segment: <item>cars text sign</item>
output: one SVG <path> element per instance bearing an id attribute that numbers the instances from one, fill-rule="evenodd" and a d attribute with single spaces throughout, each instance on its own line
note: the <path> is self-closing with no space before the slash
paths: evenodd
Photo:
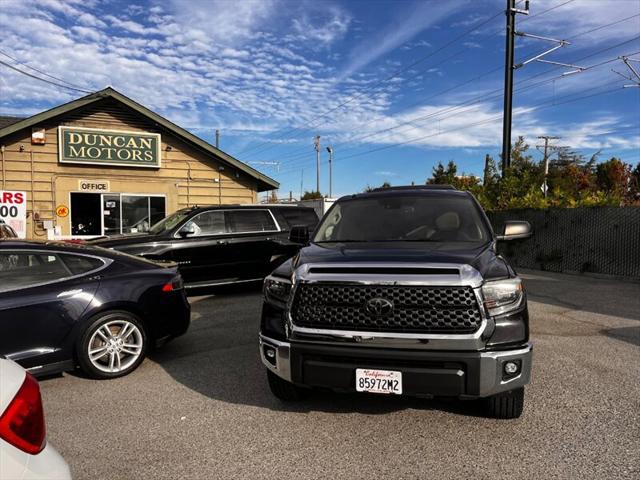
<path id="1" fill-rule="evenodd" d="M 19 238 L 26 238 L 27 199 L 26 191 L 0 190 L 0 219 L 13 228 L 17 234 Z"/>

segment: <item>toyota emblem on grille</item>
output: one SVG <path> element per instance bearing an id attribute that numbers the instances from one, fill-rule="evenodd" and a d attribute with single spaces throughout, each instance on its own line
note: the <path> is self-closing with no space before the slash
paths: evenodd
<path id="1" fill-rule="evenodd" d="M 365 310 L 371 315 L 380 317 L 389 315 L 393 312 L 394 308 L 394 304 L 389 300 L 382 298 L 374 298 L 367 301 L 365 305 Z"/>

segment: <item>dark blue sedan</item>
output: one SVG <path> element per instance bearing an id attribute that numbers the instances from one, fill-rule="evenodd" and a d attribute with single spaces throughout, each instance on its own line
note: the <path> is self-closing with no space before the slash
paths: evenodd
<path id="1" fill-rule="evenodd" d="M 176 266 L 164 266 L 136 257 L 101 248 L 67 243 L 15 240 L 0 240 L 0 354 L 17 362 L 34 374 L 40 374 L 71 370 L 78 366 L 88 375 L 97 378 L 113 378 L 128 374 L 142 362 L 148 350 L 159 343 L 183 334 L 188 330 L 191 310 Z"/>

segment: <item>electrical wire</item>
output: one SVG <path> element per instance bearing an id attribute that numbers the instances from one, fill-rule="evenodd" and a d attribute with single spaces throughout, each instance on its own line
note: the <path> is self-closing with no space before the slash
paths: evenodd
<path id="1" fill-rule="evenodd" d="M 382 146 L 345 156 L 334 158 L 333 162 L 342 161 L 361 156 L 371 153 L 398 147 L 410 144 L 447 133 L 459 131 L 476 126 L 494 122 L 502 118 L 502 113 L 487 119 L 458 127 L 414 138 L 401 142 L 396 142 L 392 144 Z M 581 100 L 612 93 L 618 91 L 622 91 L 621 87 L 608 90 L 603 92 L 599 92 L 574 98 L 570 98 L 575 95 L 568 95 L 569 99 L 562 102 L 557 102 L 557 98 L 551 101 L 529 109 L 528 108 L 527 113 L 544 109 L 551 108 Z M 582 93 L 602 88 L 620 82 L 611 82 L 584 90 Z M 287 173 L 286 169 L 280 173 Z"/>
<path id="2" fill-rule="evenodd" d="M 15 71 L 24 75 L 58 87 L 80 92 L 87 94 L 94 93 L 91 91 L 79 88 L 73 87 L 48 80 L 20 69 L 10 64 L 0 60 L 0 65 L 3 65 Z"/>
<path id="3" fill-rule="evenodd" d="M 381 80 L 364 91 L 349 98 L 344 102 L 322 114 L 320 118 L 326 117 L 329 114 L 363 95 L 370 89 L 375 87 L 396 77 L 401 73 L 410 69 L 417 64 L 447 48 L 454 43 L 476 30 L 482 27 L 505 12 L 501 10 L 496 14 L 481 22 L 428 55 L 405 67 L 392 74 L 391 76 Z M 269 146 L 257 152 L 253 152 L 252 154 L 262 153 L 278 144 L 279 143 L 266 140 L 253 147 L 248 147 L 237 153 L 238 156 L 249 152 L 263 145 L 269 144 Z M 573 2 L 576 0 L 568 0 L 564 2 L 525 18 L 521 22 L 540 16 Z M 328 122 L 321 122 L 315 123 L 308 127 L 299 127 L 286 131 L 281 137 L 288 135 L 297 131 L 312 129 Z M 416 77 L 425 70 L 413 74 L 410 78 Z M 504 30 L 500 29 L 496 33 L 500 33 Z M 448 58 L 443 61 L 449 61 L 452 58 Z M 492 70 L 486 73 L 492 73 L 496 70 Z M 516 4 L 523 3 L 519 0 Z M 426 68 L 432 68 L 432 66 Z"/>
<path id="4" fill-rule="evenodd" d="M 59 81 L 76 88 L 83 90 L 81 86 L 74 84 L 63 79 L 49 74 L 39 69 L 19 60 L 0 49 L 0 54 L 5 56 L 17 63 L 52 79 Z"/>
<path id="5" fill-rule="evenodd" d="M 581 32 L 568 39 L 574 39 L 605 28 L 610 27 L 639 16 L 640 14 L 636 14 Z M 439 96 L 499 70 L 504 67 L 499 66 L 473 78 L 431 96 L 424 100 L 425 101 Z M 305 146 L 293 152 L 289 152 L 283 156 L 279 156 L 277 160 L 292 161 L 307 155 L 309 152 Z M 640 37 L 635 37 L 629 40 L 604 49 L 576 60 L 576 62 L 586 59 L 635 40 Z M 570 3 L 575 0 L 569 0 L 569 1 L 546 10 L 528 18 L 530 19 L 564 5 Z M 525 80 L 525 82 L 556 69 L 561 66 L 554 66 L 554 67 L 535 75 L 529 79 Z M 381 131 L 368 134 L 362 138 L 367 138 L 381 132 L 387 131 L 390 129 L 384 129 Z M 397 128 L 417 120 L 416 118 L 404 123 L 391 128 Z M 368 125 L 378 120 L 372 120 L 361 125 Z M 499 88 L 489 93 L 501 91 Z M 455 107 L 449 107 L 447 110 Z"/>
<path id="6" fill-rule="evenodd" d="M 497 89 L 489 92 L 486 92 L 481 95 L 461 104 L 450 106 L 445 108 L 421 117 L 416 117 L 399 125 L 394 126 L 356 137 L 348 142 L 359 141 L 377 134 L 391 131 L 406 125 L 430 118 L 436 117 L 444 113 L 449 113 L 453 111 L 459 110 L 464 107 L 471 107 L 501 96 L 501 89 Z M 640 39 L 640 35 L 632 38 L 604 48 L 581 57 L 572 62 L 578 62 L 611 50 L 634 41 Z M 519 85 L 529 82 L 534 79 L 561 67 L 559 66 L 554 66 L 517 83 Z M 574 36 L 574 38 L 590 33 L 594 30 L 617 24 L 623 19 L 583 32 Z M 563 76 L 550 78 L 526 87 L 529 88 L 546 83 L 564 78 Z M 589 70 L 617 60 L 617 57 L 590 66 L 584 69 Z M 292 162 L 303 156 L 309 155 L 308 150 L 294 158 L 290 158 L 288 162 Z M 634 18 L 640 15 L 634 15 L 626 18 L 627 19 Z M 366 122 L 361 125 L 367 125 L 373 122 Z M 496 95 L 489 97 L 486 96 L 495 93 Z M 520 88 L 515 90 L 518 91 L 523 90 Z M 635 52 L 628 55 L 635 55 Z M 350 147 L 352 149 L 358 147 Z"/>

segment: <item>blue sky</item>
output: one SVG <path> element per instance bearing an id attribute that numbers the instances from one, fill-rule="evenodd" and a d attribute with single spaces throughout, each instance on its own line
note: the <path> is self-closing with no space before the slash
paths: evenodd
<path id="1" fill-rule="evenodd" d="M 299 195 L 302 180 L 304 190 L 315 190 L 314 134 L 322 136 L 322 193 L 328 193 L 327 144 L 334 146 L 334 195 L 361 191 L 366 185 L 423 183 L 437 162 L 455 160 L 464 173 L 481 174 L 485 153 L 497 156 L 500 150 L 504 48 L 504 0 L 466 1 L 196 0 L 134 1 L 86 0 L 0 0 L 0 52 L 0 60 L 42 77 L 30 66 L 81 89 L 96 90 L 110 85 L 212 143 L 216 127 L 222 131 L 221 148 L 281 182 L 281 195 Z M 513 136 L 524 135 L 533 146 L 538 135 L 561 135 L 558 144 L 567 145 L 588 156 L 601 149 L 603 159 L 616 155 L 633 164 L 640 162 L 640 88 L 622 88 L 631 82 L 611 71 L 630 74 L 618 56 L 631 54 L 640 59 L 640 0 L 531 0 L 531 17 L 518 16 L 518 30 L 572 42 L 544 58 L 589 68 L 578 74 L 562 76 L 569 68 L 533 62 L 516 71 Z M 73 99 L 83 94 L 37 81 L 0 65 L 0 114 L 30 115 Z M 516 62 L 525 60 L 555 44 L 528 38 L 517 38 Z"/>

